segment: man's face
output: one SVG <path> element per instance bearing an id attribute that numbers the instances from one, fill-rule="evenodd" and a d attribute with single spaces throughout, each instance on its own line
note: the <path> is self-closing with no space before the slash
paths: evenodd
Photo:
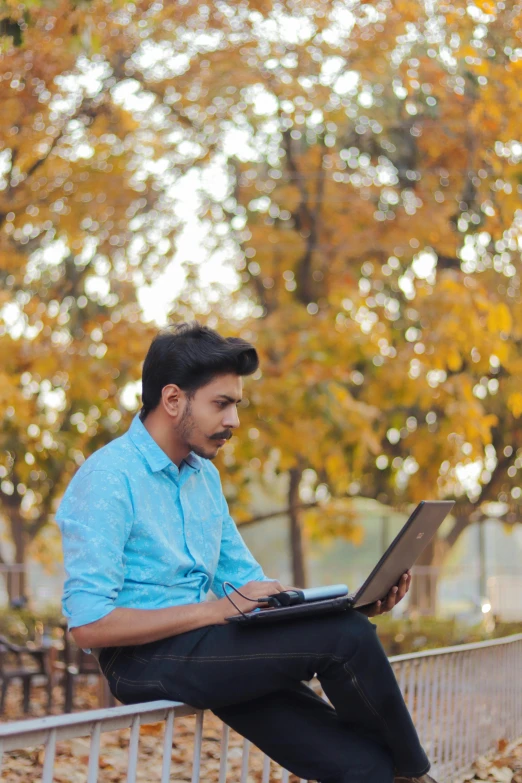
<path id="1" fill-rule="evenodd" d="M 179 422 L 176 427 L 178 436 L 182 438 L 185 444 L 198 456 L 208 459 L 214 459 L 222 445 L 232 437 L 233 432 L 239 425 L 239 419 L 237 411 L 237 404 L 242 400 L 242 378 L 234 374 L 220 375 L 206 385 L 198 390 L 192 398 L 185 396 L 185 406 Z"/>

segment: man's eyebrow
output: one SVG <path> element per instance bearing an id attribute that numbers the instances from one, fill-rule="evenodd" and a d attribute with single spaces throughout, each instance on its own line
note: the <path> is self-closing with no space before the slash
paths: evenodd
<path id="1" fill-rule="evenodd" d="M 237 404 L 241 402 L 243 398 L 236 399 L 225 394 L 221 394 L 217 395 L 218 398 L 222 398 L 228 401 L 228 402 Z"/>

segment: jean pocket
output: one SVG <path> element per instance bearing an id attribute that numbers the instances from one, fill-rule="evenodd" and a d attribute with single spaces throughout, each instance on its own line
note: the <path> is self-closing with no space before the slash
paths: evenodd
<path id="1" fill-rule="evenodd" d="M 99 662 L 100 667 L 105 677 L 108 678 L 111 668 L 116 662 L 123 649 L 122 647 L 108 648 L 103 648 L 100 653 Z"/>
<path id="2" fill-rule="evenodd" d="M 126 704 L 164 699 L 168 698 L 168 693 L 161 680 L 133 680 L 120 676 L 113 672 L 114 676 L 114 689 L 111 687 L 112 692 L 118 700 Z"/>

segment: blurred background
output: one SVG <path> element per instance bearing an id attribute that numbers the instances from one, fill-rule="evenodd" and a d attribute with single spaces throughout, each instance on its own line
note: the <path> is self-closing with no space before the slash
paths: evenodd
<path id="1" fill-rule="evenodd" d="M 491 0 L 397 0 L 161 2 L 4 0 L 0 8 L 0 591 L 4 631 L 21 638 L 43 633 L 58 619 L 62 576 L 60 542 L 53 515 L 71 475 L 92 452 L 125 431 L 139 407 L 141 364 L 157 328 L 195 318 L 228 335 L 240 335 L 256 344 L 262 367 L 245 385 L 240 428 L 217 461 L 233 517 L 268 574 L 292 585 L 344 583 L 356 589 L 420 499 L 454 499 L 454 512 L 418 563 L 409 599 L 381 623 L 391 651 L 504 633 L 522 622 L 522 486 L 522 311 L 521 305 L 522 165 L 521 113 L 522 17 L 520 3 Z"/>

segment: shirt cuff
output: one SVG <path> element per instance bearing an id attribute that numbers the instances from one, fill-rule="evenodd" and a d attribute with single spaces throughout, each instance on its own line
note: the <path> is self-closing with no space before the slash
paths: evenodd
<path id="1" fill-rule="evenodd" d="M 101 619 L 111 613 L 116 607 L 111 603 L 110 605 L 105 603 L 101 603 L 97 606 L 93 607 L 92 606 L 87 609 L 71 612 L 67 611 L 65 607 L 63 607 L 63 612 L 68 622 L 68 629 L 71 630 L 77 627 L 89 624 Z"/>

